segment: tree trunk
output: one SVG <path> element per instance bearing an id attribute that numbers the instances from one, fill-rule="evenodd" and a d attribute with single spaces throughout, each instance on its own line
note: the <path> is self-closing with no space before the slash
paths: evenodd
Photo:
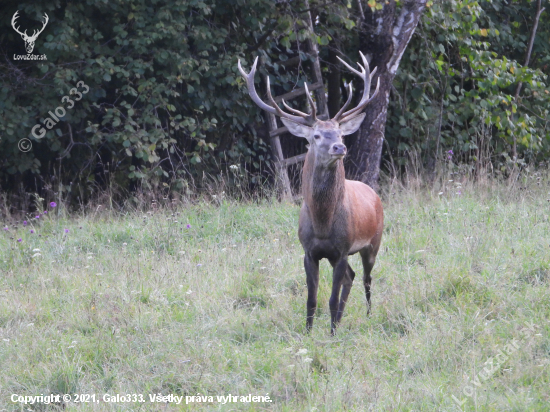
<path id="1" fill-rule="evenodd" d="M 372 93 L 376 84 L 376 78 L 380 77 L 380 88 L 378 96 L 367 106 L 365 119 L 354 140 L 348 145 L 350 149 L 346 164 L 349 178 L 359 180 L 378 190 L 381 157 L 387 116 L 387 110 L 392 83 L 402 56 L 415 29 L 426 4 L 426 0 L 404 0 L 399 10 L 394 0 L 385 3 L 382 9 L 373 11 L 368 7 L 360 23 L 360 47 L 369 59 L 371 70 L 377 67 L 377 74 L 372 83 Z"/>

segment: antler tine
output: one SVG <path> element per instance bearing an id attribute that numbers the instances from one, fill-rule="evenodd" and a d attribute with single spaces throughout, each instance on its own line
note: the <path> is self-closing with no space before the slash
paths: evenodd
<path id="1" fill-rule="evenodd" d="M 49 21 L 49 18 L 47 14 L 45 12 L 44 15 L 44 20 L 42 29 L 38 30 L 35 29 L 31 38 L 36 38 L 44 30 L 46 26 Z"/>
<path id="2" fill-rule="evenodd" d="M 346 112 L 341 116 L 340 122 L 346 121 L 353 117 L 357 115 L 378 95 L 380 84 L 380 77 L 377 80 L 377 85 L 374 93 L 370 98 L 368 93 L 364 94 L 360 102 L 357 107 Z M 375 73 L 375 70 L 372 71 Z"/>
<path id="3" fill-rule="evenodd" d="M 242 67 L 239 58 L 238 63 L 238 68 L 241 74 L 245 80 L 247 84 L 248 93 L 254 102 L 262 109 L 268 112 L 273 114 L 277 114 L 277 111 L 272 107 L 263 102 L 258 95 L 255 88 L 254 81 L 254 77 L 258 60 L 257 56 L 249 73 L 247 74 Z"/>
<path id="4" fill-rule="evenodd" d="M 287 110 L 292 112 L 295 114 L 299 115 L 303 117 L 305 117 L 309 116 L 309 115 L 305 113 L 293 108 L 288 105 L 287 104 L 283 99 L 282 102 L 284 106 Z"/>
<path id="5" fill-rule="evenodd" d="M 295 109 L 290 108 L 291 111 L 299 115 L 303 119 L 300 119 L 302 124 L 312 125 L 316 120 L 316 110 L 308 90 L 306 82 L 304 83 L 305 91 L 313 111 L 309 114 L 298 111 Z M 291 120 L 296 117 L 285 112 L 281 109 L 279 107 L 272 97 L 270 89 L 270 81 L 268 75 L 267 80 L 267 92 L 268 98 L 270 102 L 276 109 L 280 117 L 291 118 L 288 116 L 292 116 Z M 283 102 L 284 106 L 288 108 L 290 107 Z"/>
<path id="6" fill-rule="evenodd" d="M 24 33 L 23 33 L 19 31 L 19 27 L 15 27 L 16 21 L 19 16 L 18 15 L 18 11 L 19 13 L 18 9 L 14 14 L 11 21 L 12 25 L 12 26 L 17 33 L 21 35 L 26 35 L 26 29 Z"/>
<path id="7" fill-rule="evenodd" d="M 284 100 L 282 100 L 282 102 L 286 109 L 304 118 L 312 123 L 316 122 L 316 111 L 312 98 L 310 97 L 308 88 L 306 83 L 304 83 L 305 90 L 308 97 L 308 100 L 312 109 L 311 113 L 308 114 L 300 111 L 289 106 L 288 106 Z"/>
<path id="8" fill-rule="evenodd" d="M 345 104 L 344 105 L 334 117 L 333 120 L 338 121 L 339 118 L 347 107 L 348 107 L 352 99 L 353 91 L 352 87 L 352 83 L 351 80 L 348 86 L 349 87 L 348 98 Z"/>
<path id="9" fill-rule="evenodd" d="M 357 75 L 361 77 L 363 77 L 365 74 L 365 70 L 363 66 L 362 67 L 360 63 L 357 63 L 360 68 L 361 68 L 361 72 L 360 72 L 352 67 L 338 56 L 337 57 L 349 70 L 353 72 Z"/>
<path id="10" fill-rule="evenodd" d="M 256 104 L 262 109 L 270 113 L 293 121 L 297 123 L 310 126 L 313 123 L 307 114 L 305 118 L 297 116 L 284 112 L 277 104 L 274 100 L 271 94 L 269 76 L 267 76 L 267 92 L 268 98 L 272 106 L 265 103 L 257 94 L 254 83 L 254 77 L 258 60 L 257 56 L 252 67 L 250 73 L 246 73 L 241 66 L 240 59 L 238 61 L 238 69 L 246 81 L 249 95 Z"/>
<path id="11" fill-rule="evenodd" d="M 306 82 L 304 82 L 304 86 L 306 95 L 309 103 L 311 107 L 311 112 L 308 116 L 308 118 L 312 123 L 316 121 L 317 120 L 316 115 L 316 110 L 314 102 L 310 95 Z"/>
<path id="12" fill-rule="evenodd" d="M 371 73 L 368 61 L 362 52 L 359 52 L 364 65 L 357 63 L 357 64 L 361 70 L 360 72 L 349 65 L 338 57 L 343 64 L 351 71 L 362 78 L 365 84 L 364 85 L 363 95 L 360 102 L 355 108 L 343 113 L 342 114 L 343 109 L 335 116 L 333 120 L 340 122 L 350 119 L 362 111 L 370 101 L 372 101 L 378 94 L 380 83 L 380 78 L 377 79 L 377 86 L 375 92 L 369 100 L 371 80 L 372 78 L 377 71 L 376 67 Z"/>

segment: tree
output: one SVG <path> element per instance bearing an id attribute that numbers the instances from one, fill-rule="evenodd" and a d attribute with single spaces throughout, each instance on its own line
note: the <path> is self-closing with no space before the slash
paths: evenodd
<path id="1" fill-rule="evenodd" d="M 377 75 L 380 79 L 380 90 L 378 95 L 369 105 L 365 119 L 355 139 L 351 144 L 347 161 L 348 175 L 365 182 L 377 191 L 382 150 L 385 132 L 388 105 L 392 83 L 404 52 L 414 32 L 418 22 L 427 3 L 427 0 L 404 0 L 399 8 L 395 0 L 384 2 L 368 1 L 369 8 L 360 16 L 360 28 L 359 49 L 369 53 L 371 68 L 377 67 Z"/>

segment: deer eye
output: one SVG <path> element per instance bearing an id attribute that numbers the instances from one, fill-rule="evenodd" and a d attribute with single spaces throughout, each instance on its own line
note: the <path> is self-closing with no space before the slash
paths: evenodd
<path id="1" fill-rule="evenodd" d="M 321 137 L 320 134 L 316 134 L 318 133 L 314 134 L 314 137 L 316 140 L 320 138 Z"/>

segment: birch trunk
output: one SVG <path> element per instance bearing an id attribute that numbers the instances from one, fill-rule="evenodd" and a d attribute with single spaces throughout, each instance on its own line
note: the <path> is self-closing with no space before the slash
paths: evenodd
<path id="1" fill-rule="evenodd" d="M 366 110 L 366 117 L 354 140 L 348 146 L 349 148 L 346 165 L 349 178 L 362 181 L 378 191 L 381 158 L 387 115 L 387 110 L 392 83 L 404 52 L 414 32 L 426 4 L 426 0 L 404 0 L 399 10 L 394 0 L 385 3 L 382 9 L 374 12 L 367 6 L 364 16 L 360 22 L 360 48 L 363 52 L 367 52 L 371 69 L 378 67 L 377 75 L 380 79 L 380 90 L 378 96 L 369 105 Z M 376 86 L 376 77 L 371 84 Z"/>

